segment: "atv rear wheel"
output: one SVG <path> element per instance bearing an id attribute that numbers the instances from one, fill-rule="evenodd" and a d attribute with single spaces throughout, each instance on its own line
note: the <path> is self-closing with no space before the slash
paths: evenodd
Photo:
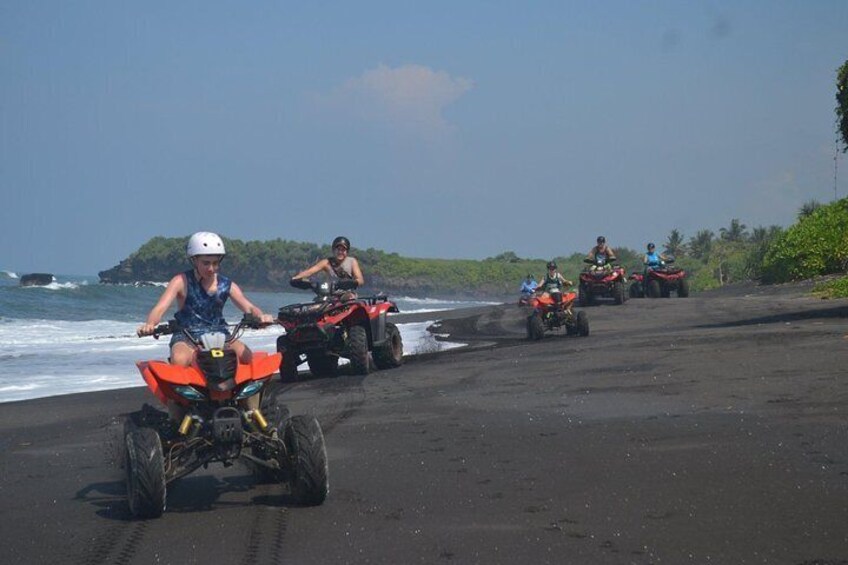
<path id="1" fill-rule="evenodd" d="M 647 293 L 648 297 L 653 298 L 659 298 L 661 292 L 660 285 L 658 281 L 653 279 L 648 282 L 647 289 Z"/>
<path id="2" fill-rule="evenodd" d="M 383 345 L 374 347 L 372 355 L 375 364 L 378 369 L 388 369 L 397 367 L 401 365 L 403 361 L 403 344 L 401 334 L 395 325 L 391 323 L 386 323 L 386 340 Z"/>
<path id="3" fill-rule="evenodd" d="M 527 322 L 527 337 L 531 340 L 540 340 L 544 334 L 544 325 L 540 315 L 537 312 L 528 317 Z"/>
<path id="4" fill-rule="evenodd" d="M 318 420 L 313 416 L 304 416 L 300 415 L 291 418 L 286 426 L 284 440 L 292 461 L 291 494 L 297 504 L 309 506 L 316 506 L 323 503 L 329 490 L 327 454 L 322 430 Z"/>
<path id="5" fill-rule="evenodd" d="M 577 331 L 580 336 L 584 337 L 589 335 L 589 325 L 588 316 L 583 310 L 577 313 L 576 321 L 576 325 Z"/>
<path id="6" fill-rule="evenodd" d="M 354 374 L 361 375 L 367 375 L 369 371 L 369 362 L 368 339 L 366 329 L 362 326 L 358 325 L 350 328 L 348 332 L 347 341 L 347 354 Z"/>
<path id="7" fill-rule="evenodd" d="M 338 371 L 338 357 L 329 355 L 322 351 L 314 351 L 312 352 L 307 352 L 307 362 L 311 372 L 314 377 L 332 377 L 337 375 Z"/>
<path id="8" fill-rule="evenodd" d="M 680 278 L 678 285 L 679 284 L 677 292 L 677 296 L 680 298 L 684 298 L 689 296 L 689 287 L 688 280 L 684 278 Z"/>
<path id="9" fill-rule="evenodd" d="M 164 460 L 161 441 L 159 436 L 153 428 L 130 426 L 125 435 L 125 465 L 127 493 L 130 512 L 133 516 L 141 518 L 156 518 L 162 515 L 166 506 L 166 484 L 164 468 Z"/>

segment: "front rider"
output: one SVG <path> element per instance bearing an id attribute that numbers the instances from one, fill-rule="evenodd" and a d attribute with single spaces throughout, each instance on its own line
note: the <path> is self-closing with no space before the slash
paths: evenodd
<path id="1" fill-rule="evenodd" d="M 335 277 L 340 280 L 352 279 L 356 281 L 358 287 L 364 286 L 365 281 L 357 259 L 349 255 L 350 247 L 349 238 L 342 236 L 337 236 L 332 243 L 333 255 L 318 261 L 310 267 L 296 274 L 291 280 L 298 280 L 307 278 L 323 270 L 331 278 Z M 345 293 L 342 299 L 350 299 L 355 298 L 355 293 Z"/>
<path id="2" fill-rule="evenodd" d="M 572 281 L 566 280 L 558 270 L 557 264 L 553 261 L 547 262 L 547 273 L 538 287 L 537 292 L 547 293 L 551 295 L 555 302 L 560 302 L 562 298 L 562 292 L 564 288 L 573 286 Z"/>
<path id="3" fill-rule="evenodd" d="M 226 253 L 223 241 L 217 234 L 209 232 L 197 232 L 190 237 L 185 251 L 193 268 L 173 277 L 142 325 L 136 330 L 139 337 L 151 335 L 176 298 L 179 308 L 175 315 L 177 322 L 197 339 L 204 333 L 217 332 L 229 333 L 226 322 L 223 317 L 223 307 L 229 297 L 241 311 L 255 315 L 263 323 L 273 323 L 273 317 L 251 303 L 245 296 L 238 285 L 218 272 L 222 261 Z M 195 357 L 196 347 L 184 332 L 175 332 L 170 341 L 170 363 L 186 367 L 191 365 Z M 229 343 L 242 363 L 249 363 L 251 359 L 251 350 L 238 339 Z M 169 412 L 177 421 L 179 408 L 168 403 Z"/>

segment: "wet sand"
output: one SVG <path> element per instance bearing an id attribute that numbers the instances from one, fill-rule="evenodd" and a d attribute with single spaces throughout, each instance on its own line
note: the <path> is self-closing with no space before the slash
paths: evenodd
<path id="1" fill-rule="evenodd" d="M 471 347 L 411 359 L 401 368 L 360 377 L 309 380 L 280 389 L 295 413 L 314 413 L 324 426 L 330 461 L 331 493 L 321 508 L 295 508 L 281 485 L 258 483 L 243 466 L 210 466 L 169 486 L 168 511 L 157 521 L 134 521 L 128 515 L 119 460 L 121 417 L 151 399 L 144 388 L 65 396 L 0 405 L 0 539 L 5 563 L 709 563 L 848 563 L 848 302 L 809 299 L 806 284 L 774 287 L 740 287 L 681 299 L 631 300 L 624 305 L 587 308 L 592 333 L 587 338 L 551 336 L 535 343 L 524 340 L 525 312 L 511 304 L 444 314 L 437 331 Z"/>

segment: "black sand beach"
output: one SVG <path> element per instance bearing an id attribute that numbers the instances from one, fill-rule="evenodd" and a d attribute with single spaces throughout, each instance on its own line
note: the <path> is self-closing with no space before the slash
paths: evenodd
<path id="1" fill-rule="evenodd" d="M 293 507 L 284 487 L 257 482 L 242 465 L 204 469 L 169 486 L 167 512 L 159 520 L 139 521 L 129 518 L 119 460 L 122 416 L 151 400 L 145 388 L 58 397 L 0 405 L 0 542 L 4 563 L 611 563 L 747 563 L 848 564 L 848 302 L 811 299 L 804 284 L 774 287 L 739 287 L 683 299 L 631 300 L 624 305 L 588 308 L 592 334 L 585 338 L 554 336 L 532 343 L 524 339 L 524 312 L 512 304 L 445 314 L 437 331 L 472 347 L 413 358 L 401 368 L 360 377 L 310 380 L 280 389 L 294 413 L 314 413 L 323 422 L 330 459 L 330 496 L 321 508 Z"/>

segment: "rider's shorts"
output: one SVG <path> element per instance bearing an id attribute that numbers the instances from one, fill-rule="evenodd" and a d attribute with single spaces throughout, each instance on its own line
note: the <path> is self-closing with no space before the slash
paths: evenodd
<path id="1" fill-rule="evenodd" d="M 173 348 L 175 344 L 182 342 L 185 343 L 191 347 L 196 347 L 195 343 L 189 338 L 185 331 L 180 331 L 173 333 L 169 343 L 169 348 Z M 226 331 L 227 338 L 231 337 L 230 336 L 230 332 Z"/>
<path id="2" fill-rule="evenodd" d="M 191 347 L 195 347 L 194 343 L 188 337 L 185 332 L 180 331 L 173 333 L 169 343 L 169 348 L 173 348 L 176 344 L 181 342 L 185 343 Z"/>

